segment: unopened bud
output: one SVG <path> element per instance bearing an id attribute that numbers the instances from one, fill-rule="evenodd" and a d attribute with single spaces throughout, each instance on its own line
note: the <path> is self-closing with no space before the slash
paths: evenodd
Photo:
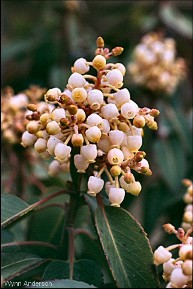
<path id="1" fill-rule="evenodd" d="M 39 130 L 39 126 L 38 121 L 37 123 L 34 119 L 33 121 L 29 122 L 26 127 L 27 131 L 32 134 L 38 133 L 36 132 Z"/>
<path id="2" fill-rule="evenodd" d="M 96 41 L 97 47 L 99 48 L 103 48 L 104 46 L 104 41 L 102 37 L 98 37 Z"/>
<path id="3" fill-rule="evenodd" d="M 110 172 L 112 176 L 119 176 L 121 172 L 121 170 L 120 166 L 116 165 L 115 165 L 111 167 Z"/>
<path id="4" fill-rule="evenodd" d="M 93 63 L 93 67 L 98 70 L 103 69 L 106 65 L 106 60 L 104 56 L 100 55 L 96 55 L 92 62 Z"/>
<path id="5" fill-rule="evenodd" d="M 174 226 L 172 224 L 168 223 L 166 224 L 164 224 L 163 227 L 164 231 L 169 234 L 172 234 L 176 232 L 176 230 Z"/>
<path id="6" fill-rule="evenodd" d="M 141 167 L 141 171 L 140 172 L 145 175 L 147 176 L 151 176 L 152 174 L 152 173 L 151 169 L 150 169 L 146 167 Z"/>
<path id="7" fill-rule="evenodd" d="M 40 118 L 40 122 L 43 126 L 47 125 L 47 124 L 50 120 L 50 114 L 49 113 L 45 113 L 41 115 Z"/>
<path id="8" fill-rule="evenodd" d="M 28 110 L 33 111 L 33 112 L 37 110 L 37 105 L 33 104 L 28 104 L 27 107 Z"/>
<path id="9" fill-rule="evenodd" d="M 71 105 L 72 103 L 72 101 L 69 97 L 69 96 L 64 93 L 64 94 L 61 95 L 59 100 L 60 102 L 60 103 L 68 105 Z"/>
<path id="10" fill-rule="evenodd" d="M 60 121 L 60 125 L 65 127 L 68 126 L 69 122 L 70 121 L 66 118 L 61 118 Z"/>
<path id="11" fill-rule="evenodd" d="M 147 126 L 151 129 L 153 130 L 157 130 L 158 128 L 157 122 L 153 121 L 154 122 L 147 122 Z"/>
<path id="12" fill-rule="evenodd" d="M 151 116 L 156 117 L 160 114 L 160 111 L 156 109 L 151 109 L 150 114 Z"/>
<path id="13" fill-rule="evenodd" d="M 71 104 L 68 108 L 68 110 L 71 115 L 75 115 L 78 111 L 78 109 L 76 105 Z"/>
<path id="14" fill-rule="evenodd" d="M 26 115 L 26 119 L 28 120 L 32 120 L 33 118 L 34 117 L 30 114 L 28 115 Z"/>
<path id="15" fill-rule="evenodd" d="M 112 49 L 112 54 L 113 56 L 117 56 L 121 54 L 123 52 L 124 48 L 122 47 L 114 47 L 116 48 Z"/>
<path id="16" fill-rule="evenodd" d="M 187 186 L 188 187 L 192 185 L 192 181 L 188 179 L 183 179 L 182 181 L 183 185 Z"/>
<path id="17" fill-rule="evenodd" d="M 76 147 L 79 147 L 83 145 L 84 139 L 82 135 L 83 134 L 74 134 L 71 139 L 72 145 Z"/>
<path id="18" fill-rule="evenodd" d="M 129 183 L 134 182 L 135 182 L 135 179 L 133 174 L 128 172 L 128 174 L 127 172 L 124 176 L 124 181 L 129 184 Z"/>
<path id="19" fill-rule="evenodd" d="M 135 155 L 134 160 L 135 158 L 135 162 L 140 162 L 143 158 L 144 160 L 144 158 L 146 155 L 147 154 L 143 151 L 138 151 Z"/>
<path id="20" fill-rule="evenodd" d="M 133 125 L 138 128 L 141 128 L 145 126 L 145 118 L 141 115 L 136 115 L 133 120 Z"/>

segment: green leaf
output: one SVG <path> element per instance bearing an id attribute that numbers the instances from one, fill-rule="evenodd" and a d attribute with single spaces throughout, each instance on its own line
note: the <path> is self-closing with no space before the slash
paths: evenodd
<path id="1" fill-rule="evenodd" d="M 156 279 L 156 274 L 152 271 L 156 269 L 153 263 L 153 257 L 150 245 L 143 229 L 137 221 L 125 210 L 121 208 L 107 207 L 97 208 L 95 215 L 95 221 L 100 240 L 114 278 L 119 288 L 158 288 L 158 283 Z"/>
<path id="2" fill-rule="evenodd" d="M 6 193 L 5 193 L 1 195 L 1 202 L 2 206 L 1 219 L 3 223 L 8 221 L 11 218 L 13 218 L 13 216 L 17 216 L 20 212 L 28 208 L 29 206 L 28 204 L 21 199 L 13 195 Z"/>
<path id="3" fill-rule="evenodd" d="M 96 287 L 85 283 L 67 279 L 66 280 L 62 279 L 60 280 L 47 280 L 45 284 L 45 282 L 42 282 L 42 286 L 44 284 L 49 285 L 50 282 L 50 286 L 46 286 L 46 288 L 96 288 Z M 37 282 L 37 286 L 27 286 L 27 288 L 35 288 L 40 286 L 41 282 Z"/>
<path id="4" fill-rule="evenodd" d="M 156 159 L 157 165 L 158 165 L 163 177 L 168 185 L 169 185 L 172 191 L 175 192 L 175 191 L 179 185 L 179 180 L 183 179 L 185 177 L 186 167 L 186 161 L 185 154 L 180 143 L 181 142 L 176 142 L 176 139 L 158 139 L 158 140 L 154 142 L 154 148 Z"/>
<path id="5" fill-rule="evenodd" d="M 77 281 L 83 281 L 89 284 L 99 287 L 102 285 L 102 278 L 100 269 L 96 263 L 90 260 L 81 260 L 75 261 L 74 266 L 74 270 L 73 279 Z M 59 279 L 65 278 L 69 278 L 70 274 L 69 262 L 65 262 L 60 260 L 56 261 L 54 261 L 49 264 L 46 269 L 42 278 L 42 280 Z"/>
<path id="6" fill-rule="evenodd" d="M 30 51 L 31 51 L 35 48 L 34 43 L 36 46 L 36 42 L 35 44 L 34 39 L 30 40 L 24 40 L 11 43 L 10 44 L 3 47 L 2 54 L 2 59 L 3 61 L 7 61 L 21 54 L 25 55 L 23 54 Z"/>
<path id="7" fill-rule="evenodd" d="M 192 39 L 192 23 L 191 18 L 188 18 L 186 17 L 178 10 L 172 5 L 168 2 L 169 3 L 166 2 L 165 4 L 161 6 L 161 10 L 160 8 L 159 11 L 160 17 L 166 26 L 172 29 L 181 35 L 182 35 L 190 39 Z M 176 20 L 177 18 L 177 22 Z"/>
<path id="8" fill-rule="evenodd" d="M 3 228 L 20 218 L 38 207 L 44 203 L 56 197 L 65 193 L 63 190 L 51 194 L 44 198 L 38 201 L 31 205 L 29 205 L 19 198 L 13 195 L 4 193 L 1 197 L 2 207 L 3 208 L 2 213 L 2 218 L 3 222 L 1 223 L 1 227 Z"/>
<path id="9" fill-rule="evenodd" d="M 29 218 L 28 227 L 28 231 L 27 240 L 34 241 L 51 242 L 49 243 L 55 244 L 59 244 L 61 238 L 62 230 L 63 230 L 65 213 L 63 208 L 62 207 L 52 206 L 54 207 L 49 207 L 45 208 L 42 210 L 38 211 Z"/>
<path id="10" fill-rule="evenodd" d="M 9 280 L 15 277 L 39 265 L 43 262 L 45 262 L 45 260 L 36 255 L 32 254 L 22 253 L 24 252 L 18 252 L 14 250 L 10 253 L 3 253 L 2 256 L 1 275 L 2 275 L 4 279 L 9 279 Z"/>
<path id="11" fill-rule="evenodd" d="M 8 243 L 8 242 L 12 242 L 14 239 L 14 234 L 11 232 L 5 229 L 2 229 L 1 232 L 1 244 Z"/>

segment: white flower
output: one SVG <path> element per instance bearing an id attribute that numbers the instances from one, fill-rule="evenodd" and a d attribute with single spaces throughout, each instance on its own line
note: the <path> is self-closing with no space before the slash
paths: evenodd
<path id="1" fill-rule="evenodd" d="M 50 135 L 54 135 L 58 134 L 61 130 L 60 126 L 59 125 L 56 121 L 50 121 L 46 126 L 46 132 Z"/>
<path id="2" fill-rule="evenodd" d="M 47 147 L 47 140 L 42 138 L 38 138 L 35 143 L 34 145 L 34 149 L 39 153 L 45 152 Z"/>
<path id="3" fill-rule="evenodd" d="M 190 275 L 191 277 L 192 273 L 192 268 L 193 264 L 192 260 L 188 259 L 190 260 L 185 260 L 183 264 L 182 265 L 182 269 L 184 274 L 186 275 Z"/>
<path id="4" fill-rule="evenodd" d="M 81 87 L 76 87 L 78 88 L 74 88 L 72 91 L 72 99 L 77 102 L 84 102 L 82 101 L 86 100 L 87 96 L 87 93 L 85 89 Z"/>
<path id="5" fill-rule="evenodd" d="M 50 164 L 48 168 L 48 174 L 54 177 L 55 176 L 59 173 L 60 169 L 60 162 L 56 160 L 53 160 Z"/>
<path id="6" fill-rule="evenodd" d="M 110 164 L 115 165 L 119 165 L 123 162 L 124 156 L 121 150 L 116 148 L 111 149 L 108 153 L 107 158 Z"/>
<path id="7" fill-rule="evenodd" d="M 22 135 L 21 145 L 25 147 L 33 145 L 37 139 L 37 136 L 34 135 L 29 133 L 28 131 L 25 131 Z"/>
<path id="8" fill-rule="evenodd" d="M 119 108 L 125 103 L 129 102 L 130 100 L 130 94 L 128 90 L 129 89 L 123 88 L 125 89 L 120 89 L 118 92 L 114 93 L 114 99 L 116 103 L 118 108 Z"/>
<path id="9" fill-rule="evenodd" d="M 102 136 L 98 143 L 97 142 L 97 147 L 106 153 L 110 150 L 111 146 L 111 142 L 110 141 L 109 136 L 105 135 L 102 135 Z"/>
<path id="10" fill-rule="evenodd" d="M 65 110 L 62 108 L 57 108 L 53 110 L 51 114 L 51 119 L 57 122 L 59 122 L 61 118 L 65 118 L 66 117 Z"/>
<path id="11" fill-rule="evenodd" d="M 81 156 L 82 154 L 86 160 L 90 163 L 96 162 L 95 161 L 95 160 L 97 156 L 97 146 L 94 144 L 87 144 L 89 145 L 82 146 L 80 152 Z"/>
<path id="12" fill-rule="evenodd" d="M 121 113 L 123 116 L 124 117 L 127 119 L 133 119 L 138 112 L 139 111 L 139 107 L 138 106 L 134 101 L 130 100 L 129 102 L 125 103 L 121 106 Z"/>
<path id="13" fill-rule="evenodd" d="M 108 120 L 106 119 L 102 119 L 102 129 L 101 130 L 102 134 L 108 134 L 110 130 L 110 125 Z"/>
<path id="14" fill-rule="evenodd" d="M 125 190 L 122 188 L 118 188 L 110 187 L 109 192 L 109 200 L 111 204 L 111 206 L 120 207 L 120 205 L 124 199 L 125 195 Z"/>
<path id="15" fill-rule="evenodd" d="M 79 154 L 76 154 L 74 157 L 74 163 L 78 173 L 85 173 L 85 172 L 89 165 L 88 161 L 83 156 Z"/>
<path id="16" fill-rule="evenodd" d="M 85 78 L 79 73 L 75 72 L 69 77 L 68 81 L 68 85 L 73 88 L 83 87 L 86 83 L 86 82 Z"/>
<path id="17" fill-rule="evenodd" d="M 104 100 L 103 95 L 103 94 L 100 90 L 96 89 L 92 89 L 94 90 L 89 91 L 87 99 L 88 103 L 91 107 L 91 108 L 95 110 L 99 109 L 101 105 L 102 105 Z"/>
<path id="18" fill-rule="evenodd" d="M 121 63 L 116 63 L 114 67 L 119 70 L 120 70 L 120 71 L 122 74 L 124 76 L 126 72 L 126 70 L 125 66 Z"/>
<path id="19" fill-rule="evenodd" d="M 71 140 L 72 145 L 76 147 L 78 147 L 82 146 L 84 142 L 84 138 L 83 138 L 82 134 L 78 133 L 77 134 L 73 134 Z"/>
<path id="20" fill-rule="evenodd" d="M 52 88 L 48 90 L 45 95 L 45 99 L 46 103 L 48 101 L 50 103 L 54 103 L 59 100 L 61 94 L 61 90 L 58 88 Z"/>
<path id="21" fill-rule="evenodd" d="M 62 162 L 62 163 L 56 160 L 53 160 L 50 164 L 48 168 L 48 174 L 52 176 L 52 177 L 56 176 L 61 172 L 68 172 L 69 170 L 69 162 Z"/>
<path id="22" fill-rule="evenodd" d="M 87 138 L 88 138 L 89 141 L 96 143 L 100 140 L 101 136 L 101 132 L 100 129 L 96 126 L 92 126 L 94 127 L 89 127 L 91 128 L 87 129 L 85 133 Z"/>
<path id="23" fill-rule="evenodd" d="M 141 191 L 142 188 L 140 182 L 138 181 L 134 181 L 136 182 L 130 183 L 128 185 L 127 192 L 135 196 L 138 196 Z"/>
<path id="24" fill-rule="evenodd" d="M 55 147 L 54 151 L 55 157 L 55 159 L 61 162 L 65 161 L 66 160 L 70 157 L 71 147 L 66 145 L 62 143 L 58 143 Z"/>
<path id="25" fill-rule="evenodd" d="M 115 183 L 116 182 L 112 183 L 109 181 L 108 180 L 105 184 L 105 190 L 107 194 L 108 195 L 109 195 L 109 191 L 111 187 L 115 188 Z"/>
<path id="26" fill-rule="evenodd" d="M 166 262 L 170 260 L 172 256 L 172 254 L 166 249 L 162 246 L 160 246 L 155 250 L 154 255 L 154 264 L 157 266 Z"/>
<path id="27" fill-rule="evenodd" d="M 128 192 L 129 186 L 129 184 L 125 182 L 124 177 L 125 176 L 121 176 L 119 179 L 120 185 L 126 192 Z"/>
<path id="28" fill-rule="evenodd" d="M 182 246 L 179 251 L 179 256 L 182 260 L 191 259 L 192 259 L 193 252 L 192 250 L 192 246 L 188 244 L 186 244 Z"/>
<path id="29" fill-rule="evenodd" d="M 106 78 L 110 85 L 112 85 L 116 87 L 118 87 L 123 81 L 123 75 L 119 69 L 114 69 L 110 71 L 106 74 Z"/>
<path id="30" fill-rule="evenodd" d="M 102 189 L 104 185 L 104 180 L 100 178 L 94 176 L 90 176 L 88 182 L 88 194 L 92 196 L 96 196 L 96 194 L 100 192 Z"/>
<path id="31" fill-rule="evenodd" d="M 119 112 L 115 104 L 111 103 L 109 104 L 108 104 L 104 106 L 101 108 L 101 112 L 104 118 L 108 120 L 110 120 L 114 118 L 118 118 L 117 117 L 119 114 Z"/>
<path id="32" fill-rule="evenodd" d="M 182 270 L 183 269 L 182 268 L 178 268 L 178 267 L 174 269 L 171 274 L 170 281 L 173 286 L 173 287 L 178 288 L 184 288 L 184 285 L 185 287 L 187 280 L 188 282 L 188 276 L 184 275 Z"/>
<path id="33" fill-rule="evenodd" d="M 121 144 L 124 138 L 124 133 L 122 131 L 118 130 L 111 130 L 109 133 L 109 138 L 113 146 L 115 146 L 119 147 Z"/>
<path id="34" fill-rule="evenodd" d="M 174 262 L 175 260 L 176 259 L 172 258 L 170 260 L 164 263 L 163 262 L 163 267 L 164 275 L 166 276 L 170 276 L 174 268 L 176 267 Z"/>
<path id="35" fill-rule="evenodd" d="M 87 63 L 86 59 L 82 58 L 80 58 L 76 60 L 74 64 L 74 68 L 73 66 L 75 72 L 82 74 L 83 74 L 89 71 L 89 67 L 90 68 L 88 64 Z"/>
<path id="36" fill-rule="evenodd" d="M 54 155 L 54 151 L 55 147 L 58 143 L 62 143 L 62 141 L 56 137 L 54 136 L 50 136 L 49 140 L 47 142 L 47 151 L 51 154 L 49 155 Z"/>
<path id="37" fill-rule="evenodd" d="M 97 126 L 101 129 L 103 125 L 103 120 L 98 114 L 94 113 L 90 114 L 87 118 L 86 122 L 89 126 L 93 127 L 91 126 Z"/>
<path id="38" fill-rule="evenodd" d="M 121 149 L 124 155 L 124 160 L 128 160 L 132 158 L 133 158 L 134 154 L 130 151 L 128 147 L 124 145 L 123 146 L 122 144 Z"/>
<path id="39" fill-rule="evenodd" d="M 142 137 L 138 135 L 134 135 L 132 136 L 128 136 L 127 139 L 127 145 L 128 149 L 132 152 L 136 152 L 141 148 L 142 144 Z"/>

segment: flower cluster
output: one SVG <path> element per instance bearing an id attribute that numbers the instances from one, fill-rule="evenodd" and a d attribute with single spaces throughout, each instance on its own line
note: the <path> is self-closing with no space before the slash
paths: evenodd
<path id="1" fill-rule="evenodd" d="M 128 69 L 133 82 L 139 85 L 146 87 L 152 91 L 160 91 L 164 92 L 168 94 L 172 94 L 176 88 L 179 82 L 185 77 L 186 73 L 186 66 L 185 62 L 183 58 L 176 58 L 176 44 L 174 39 L 170 38 L 164 38 L 162 34 L 156 32 L 147 34 L 142 38 L 140 43 L 135 47 L 134 51 L 133 60 L 128 65 Z"/>
<path id="2" fill-rule="evenodd" d="M 192 205 L 190 205 L 191 200 L 193 196 L 192 182 L 186 178 L 183 183 L 188 187 L 184 197 L 185 202 L 188 203 L 184 211 L 182 226 L 184 228 L 178 228 L 177 231 L 172 224 L 168 224 L 162 225 L 165 231 L 170 234 L 175 234 L 178 239 L 179 239 L 181 243 L 172 245 L 166 248 L 160 246 L 155 250 L 154 255 L 154 264 L 158 266 L 158 265 L 163 264 L 163 279 L 168 283 L 166 288 L 192 288 L 192 273 L 193 251 L 192 247 L 193 243 L 193 238 L 191 234 L 193 230 L 193 220 Z M 177 259 L 173 257 L 170 251 L 175 249 L 178 248 L 178 254 Z"/>
<path id="3" fill-rule="evenodd" d="M 110 51 L 109 49 L 104 47 L 104 41 L 102 37 L 98 37 L 96 42 L 97 46 L 93 60 L 89 61 L 83 58 L 77 59 L 71 69 L 72 73 L 68 79 L 68 82 L 63 91 L 56 87 L 48 90 L 45 94 L 45 102 L 56 106 L 50 111 L 38 111 L 35 106 L 31 107 L 31 113 L 26 117 L 30 120 L 22 137 L 22 144 L 24 147 L 33 145 L 37 152 L 46 154 L 55 157 L 49 168 L 49 172 L 53 175 L 57 174 L 60 170 L 61 166 L 67 168 L 70 160 L 73 148 L 79 149 L 75 155 L 73 160 L 76 168 L 79 173 L 84 173 L 89 169 L 92 173 L 88 180 L 88 194 L 95 197 L 104 187 L 108 195 L 111 205 L 116 206 L 120 206 L 127 192 L 137 196 L 141 190 L 141 186 L 140 182 L 136 181 L 132 170 L 147 175 L 151 175 L 151 171 L 148 162 L 145 158 L 145 152 L 140 150 L 142 145 L 143 129 L 146 124 L 150 129 L 157 130 L 157 124 L 154 118 L 159 115 L 159 111 L 155 109 L 146 108 L 141 108 L 131 99 L 130 94 L 127 88 L 123 88 L 123 78 L 126 72 L 125 66 L 121 63 L 106 63 L 111 56 L 117 56 L 123 51 L 123 47 L 116 47 Z M 87 73 L 91 69 L 96 72 L 96 76 Z M 106 174 L 108 181 L 104 184 L 103 175 Z"/>
<path id="4" fill-rule="evenodd" d="M 1 127 L 3 139 L 12 144 L 20 143 L 22 134 L 25 130 L 25 127 L 28 121 L 25 116 L 30 112 L 26 108 L 29 103 L 37 103 L 43 96 L 46 90 L 43 88 L 38 87 L 40 86 L 33 85 L 24 91 L 15 95 L 13 90 L 11 87 L 7 87 L 2 90 L 1 97 Z"/>

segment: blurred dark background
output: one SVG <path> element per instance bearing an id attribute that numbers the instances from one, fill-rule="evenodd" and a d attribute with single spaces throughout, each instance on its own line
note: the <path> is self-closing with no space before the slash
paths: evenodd
<path id="1" fill-rule="evenodd" d="M 192 1 L 125 1 L 100 1 L 73 0 L 69 1 L 55 0 L 28 1 L 16 0 L 2 0 L 1 12 L 2 68 L 2 87 L 8 84 L 14 87 L 16 91 L 24 89 L 30 84 L 33 83 L 49 87 L 54 85 L 63 88 L 73 62 L 79 57 L 92 58 L 96 47 L 95 43 L 98 36 L 103 36 L 107 47 L 112 48 L 116 46 L 120 46 L 124 47 L 124 51 L 119 60 L 125 64 L 129 61 L 132 52 L 134 48 L 144 34 L 150 31 L 157 31 L 162 30 L 166 36 L 174 37 L 177 42 L 178 53 L 187 60 L 191 72 L 192 64 Z"/>
<path id="2" fill-rule="evenodd" d="M 154 95 L 146 90 L 129 83 L 129 77 L 125 77 L 124 86 L 130 90 L 132 99 L 137 102 L 139 106 L 148 106 L 160 109 L 161 113 L 158 119 L 159 125 L 158 132 L 146 132 L 143 149 L 146 153 L 154 175 L 150 177 L 138 176 L 142 183 L 143 191 L 134 203 L 128 196 L 124 202 L 125 207 L 132 203 L 131 211 L 137 216 L 147 232 L 155 237 L 154 231 L 155 227 L 161 227 L 165 220 L 179 226 L 185 204 L 182 199 L 185 189 L 181 183 L 183 178 L 192 178 L 192 51 L 192 1 L 155 1 L 125 1 L 88 1 L 84 0 L 78 1 L 49 1 L 43 0 L 39 1 L 3 0 L 1 4 L 1 81 L 2 88 L 8 85 L 12 86 L 16 94 L 33 84 L 48 88 L 57 87 L 64 90 L 68 78 L 71 72 L 70 68 L 78 57 L 83 57 L 91 62 L 96 48 L 96 38 L 101 35 L 105 41 L 105 46 L 111 49 L 118 45 L 124 47 L 123 53 L 116 58 L 116 62 L 122 62 L 126 67 L 131 58 L 133 50 L 140 40 L 142 36 L 151 31 L 162 31 L 166 37 L 175 38 L 178 57 L 183 57 L 187 64 L 187 76 L 179 86 L 173 95 L 169 97 L 162 95 Z M 165 218 L 158 223 L 160 216 Z"/>

